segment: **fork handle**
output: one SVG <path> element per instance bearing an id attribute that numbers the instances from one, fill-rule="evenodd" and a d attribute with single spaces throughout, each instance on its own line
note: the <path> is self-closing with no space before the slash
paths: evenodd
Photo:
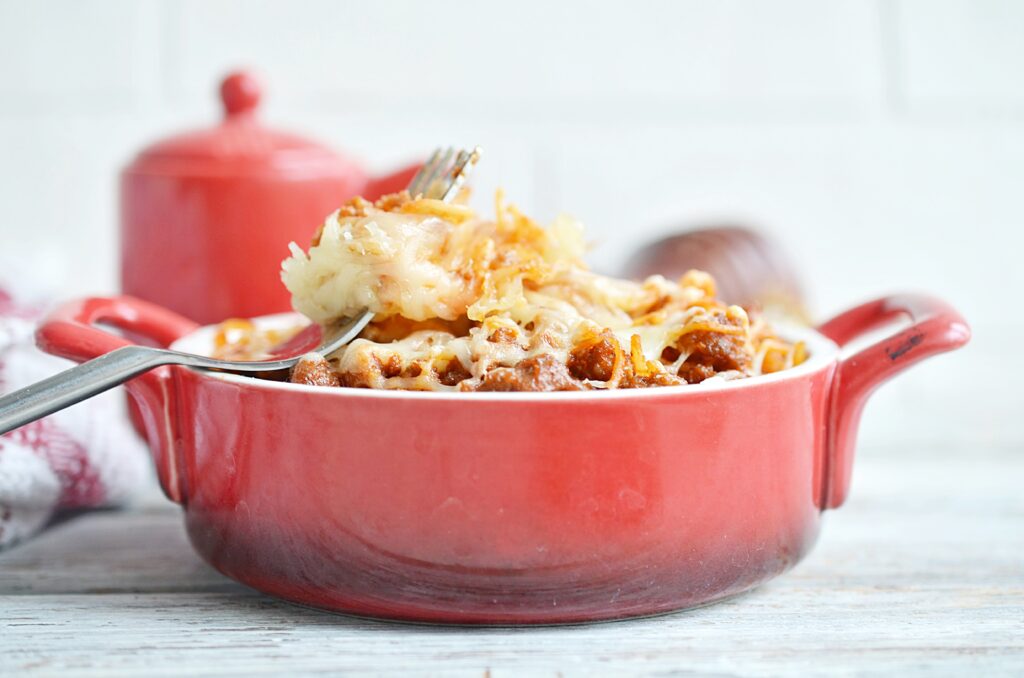
<path id="1" fill-rule="evenodd" d="M 0 435 L 110 389 L 145 371 L 174 361 L 174 354 L 146 347 L 133 345 L 120 348 L 14 392 L 0 398 Z"/>

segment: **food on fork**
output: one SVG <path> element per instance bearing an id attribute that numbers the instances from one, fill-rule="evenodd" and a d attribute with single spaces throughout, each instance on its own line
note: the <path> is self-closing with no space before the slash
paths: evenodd
<path id="1" fill-rule="evenodd" d="M 711 276 L 691 270 L 676 283 L 655 275 L 640 283 L 601 276 L 588 270 L 582 259 L 585 248 L 581 224 L 563 215 L 546 229 L 497 196 L 494 219 L 483 219 L 467 205 L 414 197 L 402 192 L 371 203 L 356 197 L 326 219 L 307 252 L 292 244 L 292 256 L 284 261 L 282 275 L 296 310 L 322 325 L 369 309 L 376 317 L 356 340 L 332 356 L 305 358 L 290 375 L 293 382 L 330 386 L 429 391 L 569 391 L 697 384 L 710 378 L 733 379 L 771 373 L 799 364 L 807 357 L 802 343 L 791 344 L 777 337 L 756 312 L 717 301 Z M 233 322 L 219 334 L 219 352 L 236 356 L 270 344 L 254 326 Z"/>

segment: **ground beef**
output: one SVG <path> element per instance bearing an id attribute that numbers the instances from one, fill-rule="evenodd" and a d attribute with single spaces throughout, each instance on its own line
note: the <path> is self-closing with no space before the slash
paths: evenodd
<path id="1" fill-rule="evenodd" d="M 694 384 L 699 383 L 715 375 L 716 371 L 712 366 L 704 364 L 692 363 L 688 360 L 679 368 L 678 376 L 690 384 Z"/>
<path id="2" fill-rule="evenodd" d="M 401 376 L 403 369 L 403 363 L 400 357 L 396 354 L 392 354 L 383 359 L 378 357 L 377 360 L 382 377 L 386 379 Z"/>
<path id="3" fill-rule="evenodd" d="M 613 334 L 608 330 L 604 330 L 602 334 L 581 343 L 574 347 L 570 353 L 567 367 L 573 377 L 580 380 L 608 381 L 612 379 L 616 357 L 617 342 Z"/>
<path id="4" fill-rule="evenodd" d="M 671 386 L 686 383 L 683 379 L 664 372 L 660 372 L 646 375 L 637 375 L 628 369 L 619 384 L 619 388 L 645 388 L 663 386 Z"/>
<path id="5" fill-rule="evenodd" d="M 341 385 L 341 380 L 328 362 L 320 356 L 314 357 L 303 357 L 292 369 L 289 380 L 294 383 L 318 386 L 331 386 L 336 387 Z"/>
<path id="6" fill-rule="evenodd" d="M 439 381 L 446 386 L 454 386 L 471 377 L 470 373 L 457 358 L 452 358 L 441 370 L 435 370 Z"/>
<path id="7" fill-rule="evenodd" d="M 522 361 L 514 368 L 503 367 L 494 369 L 488 372 L 474 390 L 481 391 L 572 391 L 585 390 L 587 387 L 571 375 L 567 367 L 554 356 L 546 353 Z"/>
<path id="8" fill-rule="evenodd" d="M 488 341 L 495 343 L 514 343 L 517 338 L 517 332 L 512 328 L 503 326 L 498 328 L 489 335 Z"/>
<path id="9" fill-rule="evenodd" d="M 678 346 L 681 352 L 688 353 L 688 357 L 681 366 L 678 375 L 689 383 L 698 383 L 720 372 L 734 370 L 744 371 L 750 368 L 750 357 L 744 348 L 745 338 L 741 335 L 730 335 L 699 330 L 687 334 L 680 338 Z"/>

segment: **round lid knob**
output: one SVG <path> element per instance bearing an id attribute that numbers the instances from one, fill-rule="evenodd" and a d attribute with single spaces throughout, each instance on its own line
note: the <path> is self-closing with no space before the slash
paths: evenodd
<path id="1" fill-rule="evenodd" d="M 172 175 L 185 177 L 208 176 L 255 176 L 292 181 L 300 179 L 319 180 L 326 178 L 349 177 L 357 184 L 365 179 L 365 174 L 357 162 L 307 138 L 264 126 L 257 119 L 257 109 L 262 96 L 261 81 L 251 72 L 240 70 L 229 74 L 220 83 L 220 94 L 225 113 L 225 119 L 213 127 L 178 134 L 159 141 L 143 149 L 125 171 L 132 173 Z"/>
<path id="2" fill-rule="evenodd" d="M 238 71 L 230 74 L 223 80 L 220 86 L 220 93 L 226 116 L 230 117 L 243 114 L 250 114 L 258 107 L 262 93 L 262 88 L 259 81 L 252 73 L 245 71 Z"/>

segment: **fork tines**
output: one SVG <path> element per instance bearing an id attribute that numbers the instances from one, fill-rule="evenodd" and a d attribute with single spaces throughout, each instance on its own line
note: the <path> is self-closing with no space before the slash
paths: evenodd
<path id="1" fill-rule="evenodd" d="M 456 154 L 452 147 L 446 149 L 438 148 L 431 155 L 414 177 L 407 189 L 412 197 L 433 198 L 448 201 L 457 196 L 467 177 L 469 171 L 478 160 L 481 154 L 481 147 L 476 147 L 471 151 L 461 150 Z"/>

